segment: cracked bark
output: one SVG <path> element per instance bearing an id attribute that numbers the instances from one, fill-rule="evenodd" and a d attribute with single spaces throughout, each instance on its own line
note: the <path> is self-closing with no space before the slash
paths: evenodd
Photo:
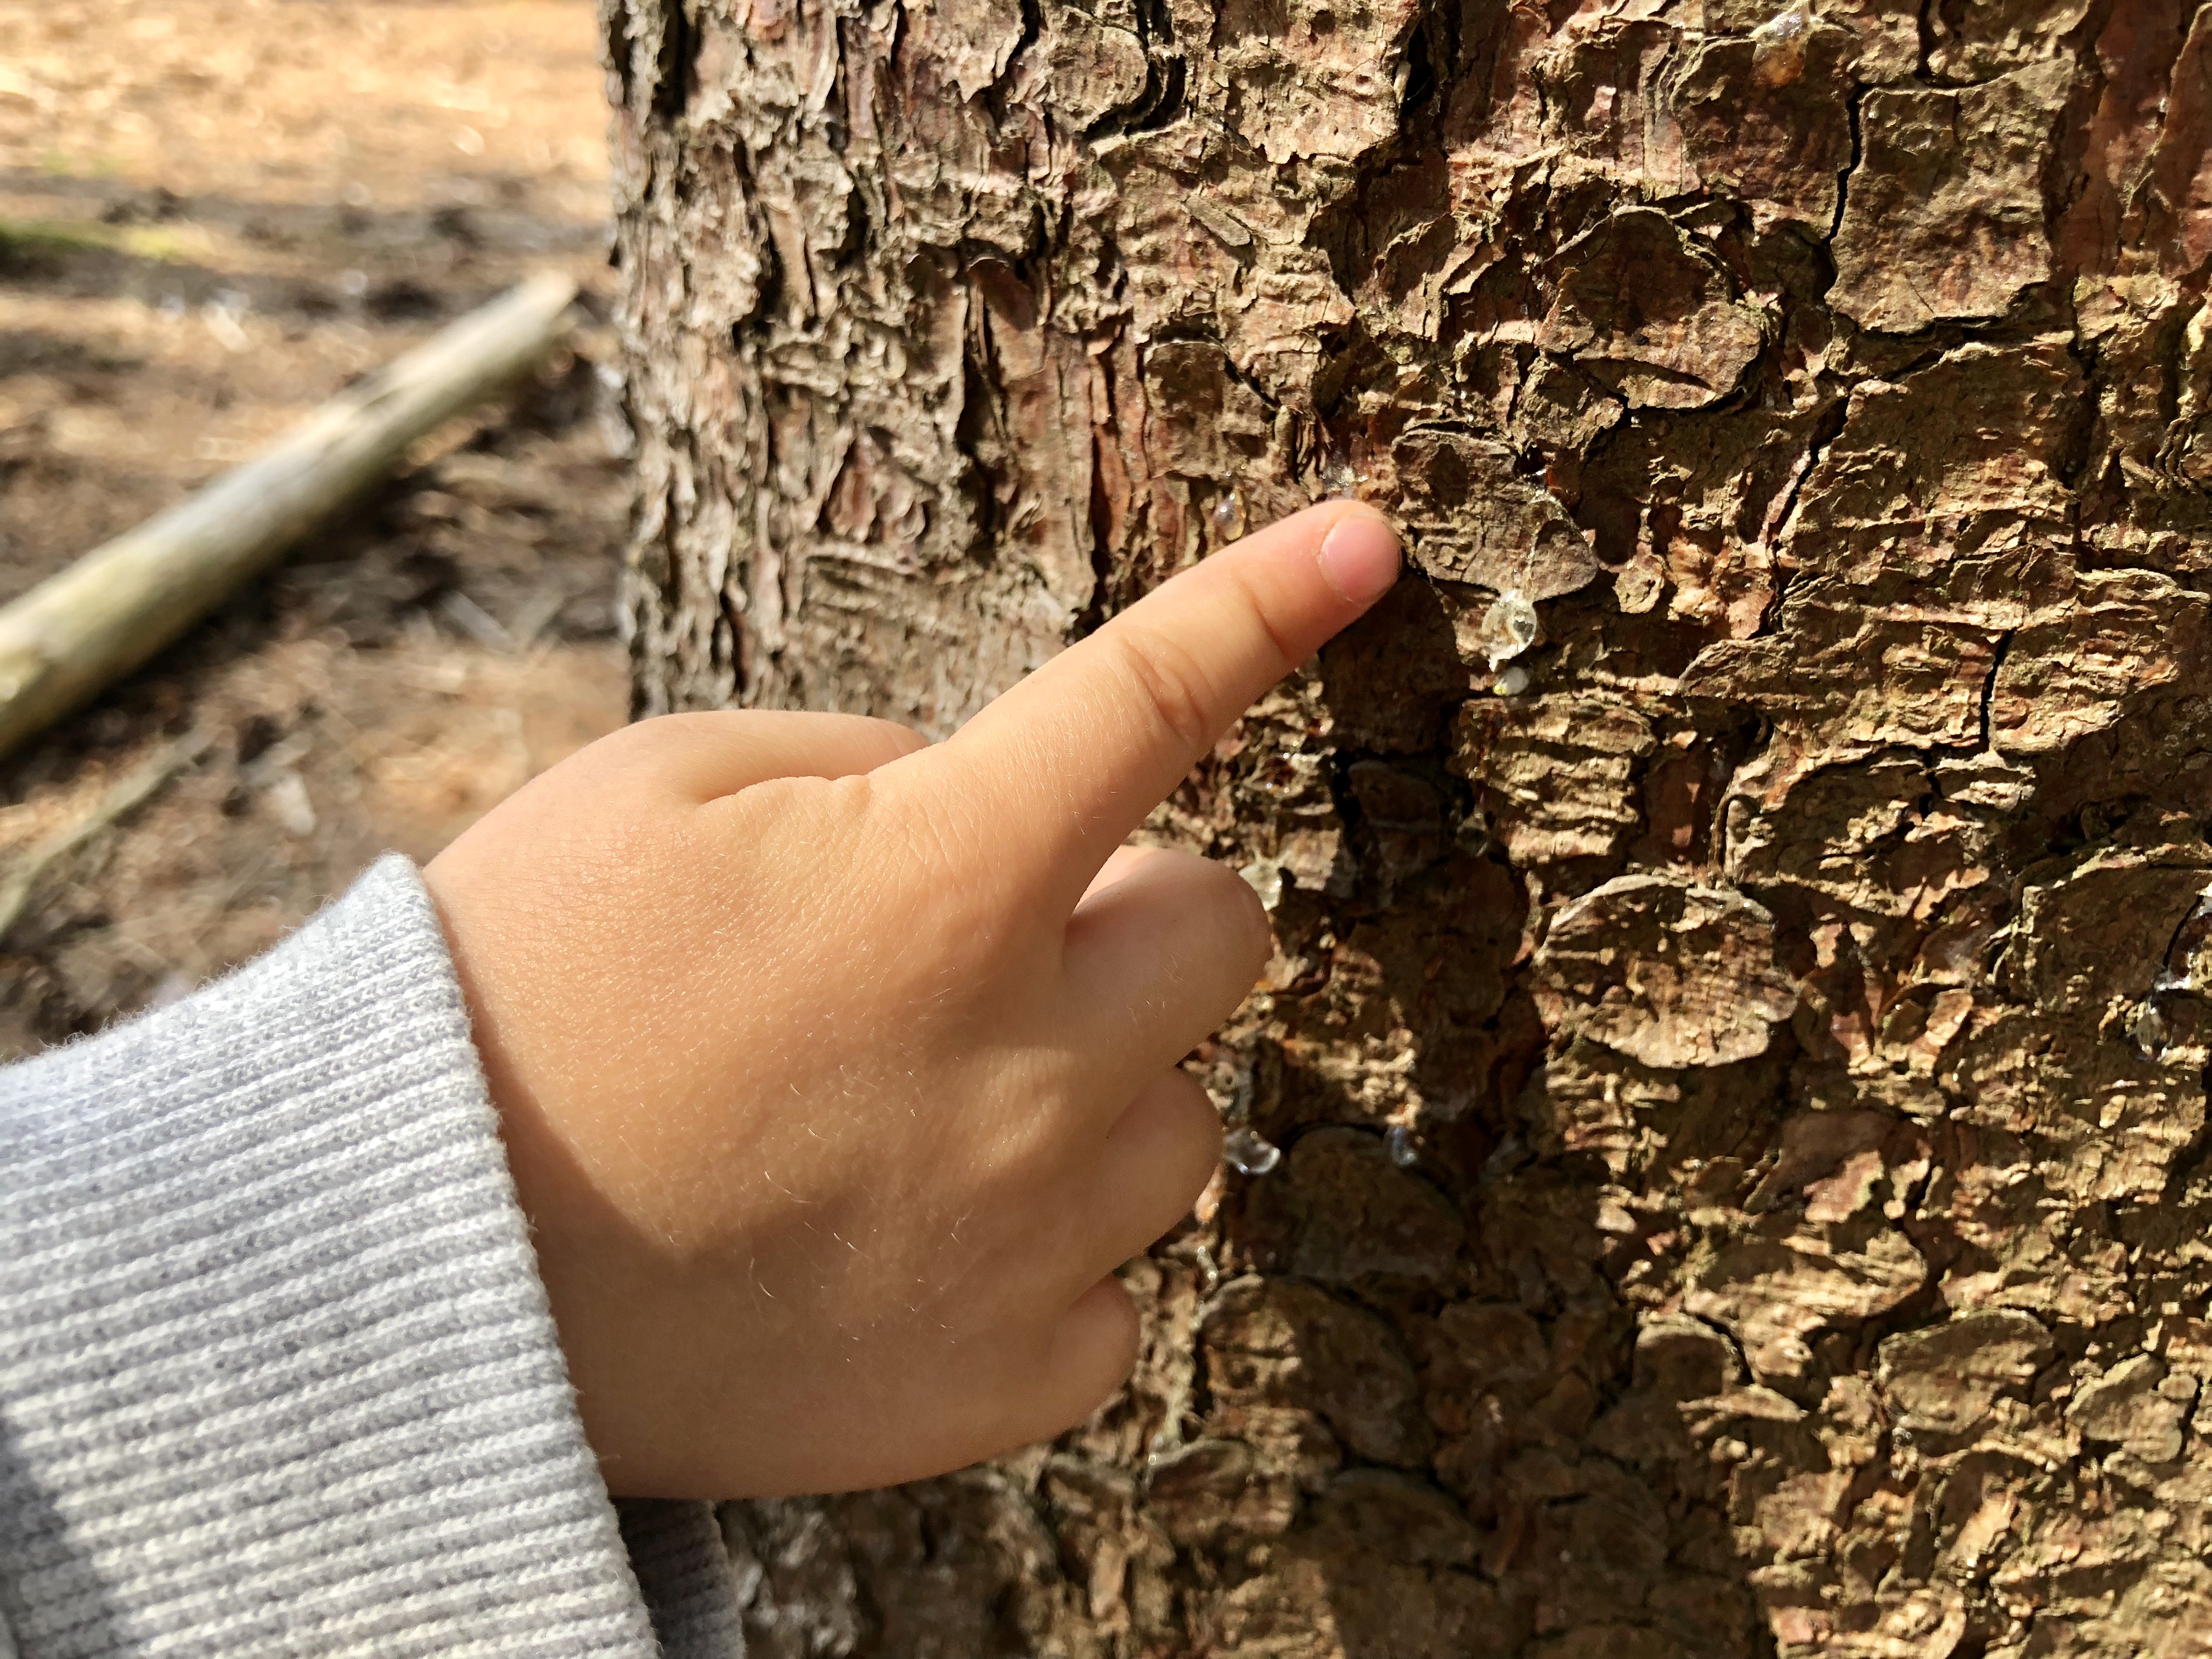
<path id="1" fill-rule="evenodd" d="M 2203 1143 L 2212 766 L 2205 611 L 2212 586 L 2212 15 L 2175 0 L 607 0 L 631 409 L 642 486 L 630 576 L 639 705 L 844 708 L 944 731 L 1135 594 L 1267 517 L 1355 488 L 1401 517 L 1420 575 L 1250 716 L 1154 822 L 1276 891 L 1281 955 L 1201 1067 L 1227 1113 L 1285 1152 L 1270 1174 L 1224 1176 L 1191 1226 L 1131 1269 L 1151 1334 L 1129 1392 L 1055 1447 L 901 1492 L 730 1509 L 756 1656 L 2118 1656 L 2211 1640 L 2212 1164 Z"/>

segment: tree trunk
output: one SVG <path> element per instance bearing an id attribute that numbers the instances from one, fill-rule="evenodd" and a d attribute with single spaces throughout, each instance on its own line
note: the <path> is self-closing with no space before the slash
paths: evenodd
<path id="1" fill-rule="evenodd" d="M 1133 596 L 1272 515 L 1356 489 L 1407 526 L 1419 576 L 1251 715 L 1155 820 L 1273 894 L 1281 954 L 1204 1064 L 1243 1151 L 1188 1228 L 1133 1267 L 1151 1339 L 1127 1395 L 1054 1447 L 899 1492 L 732 1508 L 757 1656 L 1401 1659 L 2130 1655 L 2212 1642 L 2211 1164 L 2203 1146 L 2212 763 L 2206 611 L 2212 573 L 2212 10 L 2154 0 L 608 0 L 641 512 L 631 556 L 640 709 L 753 705 L 867 710 L 941 733 Z"/>

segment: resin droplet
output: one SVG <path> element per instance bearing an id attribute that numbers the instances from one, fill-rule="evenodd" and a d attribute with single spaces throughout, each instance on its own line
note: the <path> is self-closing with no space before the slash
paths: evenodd
<path id="1" fill-rule="evenodd" d="M 1333 494 L 1342 494 L 1352 489 L 1356 481 L 1349 455 L 1342 452 L 1331 452 L 1324 455 L 1321 467 L 1321 479 L 1325 489 Z"/>
<path id="2" fill-rule="evenodd" d="M 1386 1133 L 1386 1147 L 1394 1164 L 1402 1168 L 1410 1168 L 1417 1163 L 1419 1154 L 1409 1128 L 1404 1125 L 1392 1125 Z"/>
<path id="3" fill-rule="evenodd" d="M 1218 498 L 1212 509 L 1212 519 L 1216 531 L 1224 542 L 1235 542 L 1245 533 L 1246 519 L 1240 493 L 1231 489 Z"/>
<path id="4" fill-rule="evenodd" d="M 1493 673 L 1504 663 L 1525 652 L 1534 641 L 1539 630 L 1539 619 L 1534 605 L 1517 589 L 1510 589 L 1502 593 L 1485 614 L 1479 629 L 1478 640 Z"/>
<path id="5" fill-rule="evenodd" d="M 1254 861 L 1240 869 L 1238 874 L 1258 894 L 1266 909 L 1271 912 L 1276 909 L 1280 902 L 1283 890 L 1283 873 L 1281 865 L 1273 860 L 1261 859 Z"/>
<path id="6" fill-rule="evenodd" d="M 1224 1159 L 1242 1175 L 1261 1176 L 1269 1173 L 1279 1164 L 1283 1155 L 1279 1148 L 1249 1127 L 1240 1127 L 1228 1132 L 1224 1143 Z"/>
<path id="7" fill-rule="evenodd" d="M 1752 78 L 1759 86 L 1771 89 L 1789 86 L 1802 78 L 1806 64 L 1808 39 L 1812 21 L 1809 11 L 1802 3 L 1779 13 L 1753 31 L 1754 57 Z"/>
<path id="8" fill-rule="evenodd" d="M 1763 42 L 1779 42 L 1796 40 L 1805 34 L 1810 27 L 1811 19 L 1808 8 L 1799 3 L 1779 12 L 1753 30 L 1753 40 Z"/>
<path id="9" fill-rule="evenodd" d="M 1531 683 L 1531 676 L 1526 667 L 1516 665 L 1498 675 L 1493 684 L 1493 690 L 1501 696 L 1516 696 L 1527 692 Z"/>

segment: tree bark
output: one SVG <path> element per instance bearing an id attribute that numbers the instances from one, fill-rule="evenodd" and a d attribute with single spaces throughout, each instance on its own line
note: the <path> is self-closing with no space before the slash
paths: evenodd
<path id="1" fill-rule="evenodd" d="M 1150 1338 L 1127 1394 L 1054 1448 L 901 1492 L 732 1509 L 758 1659 L 994 1655 L 1389 1659 L 2130 1655 L 2212 1642 L 2211 1168 L 2203 1143 L 2212 758 L 2205 613 L 2212 580 L 2212 10 L 2158 0 L 607 0 L 641 504 L 632 585 L 640 711 L 727 704 L 866 710 L 941 732 L 1139 592 L 1272 515 L 1356 489 L 1407 525 L 1418 577 L 1250 715 L 1154 821 L 1273 894 L 1280 955 L 1202 1065 L 1244 1149 L 1187 1229 L 1133 1267 Z"/>

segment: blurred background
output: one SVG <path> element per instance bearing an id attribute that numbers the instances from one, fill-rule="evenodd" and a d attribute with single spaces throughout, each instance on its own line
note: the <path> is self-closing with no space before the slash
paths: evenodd
<path id="1" fill-rule="evenodd" d="M 434 434 L 391 483 L 123 685 L 0 765 L 0 887 L 21 900 L 0 906 L 0 1059 L 14 1058 L 185 991 L 275 942 L 387 848 L 425 859 L 523 781 L 624 720 L 627 683 L 614 606 L 616 564 L 629 502 L 605 311 L 605 120 L 590 0 L 9 0 L 0 5 L 0 604 L 256 453 L 325 398 L 535 270 L 563 270 L 584 285 L 586 324 L 517 398 Z M 132 811 L 113 813 L 117 789 L 198 733 L 207 745 Z"/>

